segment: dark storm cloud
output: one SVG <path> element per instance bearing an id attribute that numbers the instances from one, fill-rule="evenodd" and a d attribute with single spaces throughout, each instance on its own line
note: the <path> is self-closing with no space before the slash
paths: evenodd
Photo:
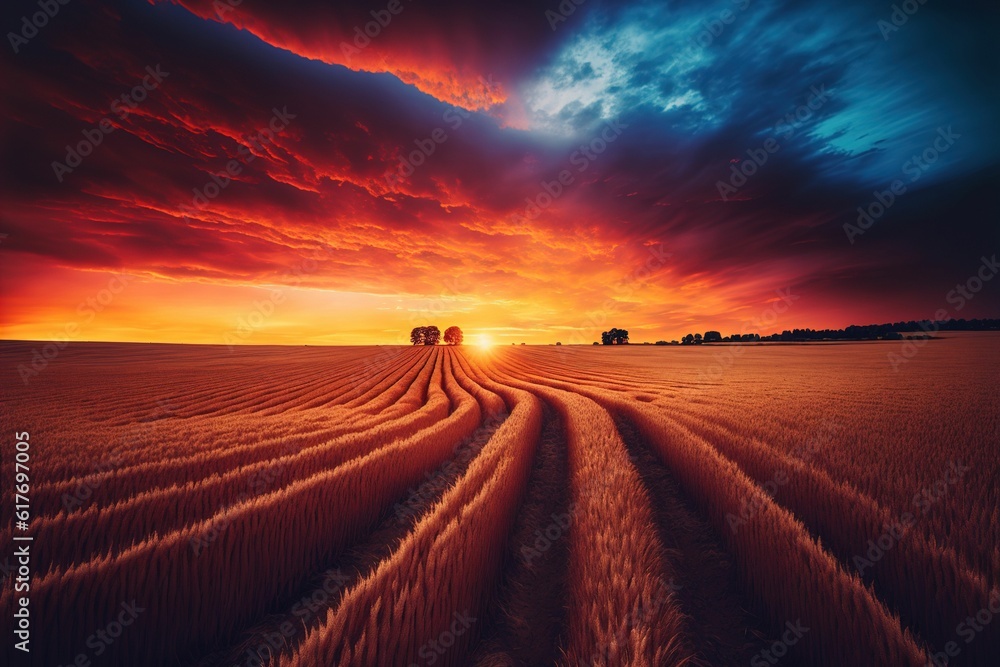
<path id="1" fill-rule="evenodd" d="M 987 44 L 997 25 L 996 9 L 926 3 L 885 40 L 879 25 L 893 10 L 859 3 L 833 6 L 757 0 L 705 3 L 587 3 L 552 30 L 539 4 L 405 3 L 370 45 L 351 55 L 341 48 L 379 7 L 249 1 L 221 12 L 210 2 L 91 4 L 82 0 L 69 5 L 16 54 L 7 51 L 1 65 L 11 93 L 4 98 L 4 248 L 50 258 L 62 266 L 132 268 L 169 278 L 246 282 L 274 277 L 303 257 L 321 257 L 321 269 L 308 279 L 317 286 L 385 292 L 426 289 L 448 268 L 481 274 L 484 294 L 531 288 L 558 292 L 576 276 L 642 261 L 650 242 L 676 248 L 665 287 L 706 280 L 735 298 L 751 300 L 791 283 L 811 287 L 817 303 L 839 308 L 869 297 L 919 311 L 938 297 L 940 283 L 996 249 L 996 205 L 989 186 L 996 178 L 998 100 Z M 896 179 L 906 179 L 906 192 L 853 244 L 843 227 Z M 52 166 L 106 118 L 115 129 L 60 182 Z M 159 66 L 170 74 L 123 118 L 110 105 L 142 82 L 146 68 Z M 948 128 L 959 137 L 913 180 L 905 168 Z M 277 113 L 290 118 L 271 138 L 260 134 Z M 8 8 L 5 25 L 16 26 L 31 2 Z M 975 307 L 996 306 L 996 297 L 984 297 Z M 607 141 L 609 123 L 624 128 Z M 553 189 L 564 171 L 572 181 Z"/>

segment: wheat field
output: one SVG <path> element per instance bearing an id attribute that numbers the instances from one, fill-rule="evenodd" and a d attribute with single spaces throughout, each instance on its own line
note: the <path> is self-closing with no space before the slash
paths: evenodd
<path id="1" fill-rule="evenodd" d="M 217 666 L 398 665 L 991 665 L 1000 651 L 1000 410 L 997 335 L 968 333 L 930 342 L 896 373 L 885 360 L 895 343 L 673 347 L 242 347 L 80 343 L 67 347 L 32 386 L 24 387 L 13 370 L 31 344 L 2 342 L 5 424 L 31 433 L 33 570 L 31 605 L 34 665 L 160 665 Z M 11 585 L 0 594 L 0 617 L 11 618 L 16 601 Z M 0 543 L 10 546 L 14 525 L 3 524 Z"/>

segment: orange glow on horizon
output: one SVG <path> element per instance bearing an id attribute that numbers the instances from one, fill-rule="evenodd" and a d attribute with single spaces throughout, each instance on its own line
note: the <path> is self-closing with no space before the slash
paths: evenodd
<path id="1" fill-rule="evenodd" d="M 678 339 L 686 333 L 717 329 L 725 334 L 741 330 L 743 323 L 769 307 L 764 300 L 753 306 L 735 306 L 741 293 L 716 286 L 706 288 L 701 302 L 686 304 L 684 290 L 671 290 L 657 283 L 647 286 L 643 300 L 606 301 L 615 295 L 599 276 L 567 276 L 562 282 L 574 284 L 572 289 L 538 291 L 538 298 L 500 301 L 477 291 L 467 280 L 467 292 L 445 298 L 437 294 L 377 294 L 281 285 L 248 285 L 168 280 L 136 272 L 122 283 L 117 272 L 85 271 L 42 265 L 15 255 L 0 283 L 0 336 L 4 339 L 184 343 L 239 345 L 269 344 L 290 345 L 408 345 L 411 328 L 435 323 L 442 331 L 453 324 L 473 333 L 471 346 L 482 351 L 509 344 L 591 344 L 611 325 L 629 329 L 633 343 Z M 770 333 L 797 326 L 820 327 L 851 324 L 829 312 L 801 309 L 792 317 L 790 313 L 759 332 Z M 685 314 L 682 318 L 657 316 L 664 303 Z M 519 278 L 510 277 L 508 293 L 517 294 Z M 20 269 L 33 275 L 32 281 L 16 282 Z M 614 302 L 614 309 L 602 310 L 591 305 Z"/>

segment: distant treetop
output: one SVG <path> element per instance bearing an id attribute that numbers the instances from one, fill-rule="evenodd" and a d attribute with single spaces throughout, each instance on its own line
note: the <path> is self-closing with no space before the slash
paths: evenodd
<path id="1" fill-rule="evenodd" d="M 463 341 L 463 331 L 457 326 L 452 326 L 445 330 L 443 339 L 446 344 L 453 345 L 461 345 Z"/>
<path id="2" fill-rule="evenodd" d="M 416 327 L 411 330 L 410 341 L 413 345 L 436 345 L 440 343 L 441 333 L 437 326 L 431 325 L 432 326 Z"/>
<path id="3" fill-rule="evenodd" d="M 602 332 L 601 337 L 602 344 L 607 345 L 614 345 L 629 344 L 629 332 L 623 329 L 613 328 L 608 331 Z"/>

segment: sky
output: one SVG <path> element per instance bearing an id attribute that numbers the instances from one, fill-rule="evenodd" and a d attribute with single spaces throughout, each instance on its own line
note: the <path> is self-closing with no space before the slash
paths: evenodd
<path id="1" fill-rule="evenodd" d="M 943 309 L 952 317 L 1000 317 L 1000 279 L 958 301 L 948 296 L 999 253 L 1000 95 L 995 48 L 1000 6 L 984 2 L 789 2 L 765 0 L 510 3 L 409 0 L 362 3 L 173 0 L 8 2 L 3 11 L 0 214 L 0 337 L 14 339 L 142 341 L 244 344 L 404 344 L 415 325 L 453 326 L 497 343 L 591 343 L 612 326 L 629 330 L 633 342 L 677 339 L 689 332 L 758 333 L 931 318 Z"/>

